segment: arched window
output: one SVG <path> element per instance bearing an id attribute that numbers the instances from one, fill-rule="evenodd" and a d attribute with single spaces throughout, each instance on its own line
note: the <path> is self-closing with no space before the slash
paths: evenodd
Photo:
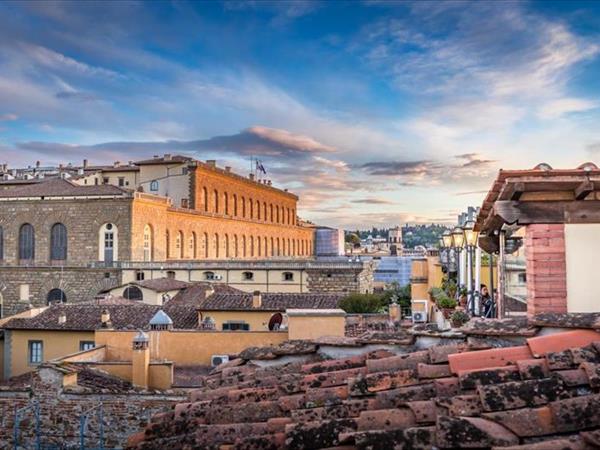
<path id="1" fill-rule="evenodd" d="M 111 223 L 107 223 L 100 227 L 99 236 L 99 261 L 103 261 L 107 264 L 112 264 L 113 261 L 118 261 L 118 230 L 117 226 Z"/>
<path id="2" fill-rule="evenodd" d="M 281 254 L 280 240 L 278 237 L 276 240 L 276 256 L 280 256 Z"/>
<path id="3" fill-rule="evenodd" d="M 0 261 L 4 259 L 4 240 L 3 231 L 3 227 L 0 226 Z"/>
<path id="4" fill-rule="evenodd" d="M 203 197 L 204 211 L 207 212 L 209 211 L 208 196 L 208 191 L 206 187 L 203 187 L 202 192 L 203 190 Z"/>
<path id="5" fill-rule="evenodd" d="M 264 238 L 264 256 L 267 257 L 268 255 L 268 241 L 266 235 Z"/>
<path id="6" fill-rule="evenodd" d="M 190 237 L 189 248 L 189 254 L 191 258 L 196 259 L 198 258 L 197 251 L 197 244 L 196 233 L 192 232 Z"/>
<path id="7" fill-rule="evenodd" d="M 242 213 L 242 217 L 245 218 L 246 218 L 246 202 L 245 197 L 242 196 L 241 199 Z"/>
<path id="8" fill-rule="evenodd" d="M 274 209 L 272 204 L 270 204 L 269 207 L 269 221 L 272 222 L 274 221 Z"/>
<path id="9" fill-rule="evenodd" d="M 209 242 L 208 233 L 205 232 L 203 235 L 203 241 L 204 253 L 204 257 L 208 259 L 209 257 Z"/>
<path id="10" fill-rule="evenodd" d="M 151 192 L 155 192 L 159 190 L 159 182 L 156 180 L 152 180 L 150 184 L 150 190 Z"/>
<path id="11" fill-rule="evenodd" d="M 271 331 L 278 331 L 280 328 L 283 321 L 283 317 L 281 313 L 276 313 L 271 316 L 271 317 L 269 321 L 268 328 Z"/>
<path id="12" fill-rule="evenodd" d="M 19 232 L 19 260 L 33 260 L 35 256 L 35 240 L 34 229 L 32 225 L 28 223 L 21 225 Z"/>
<path id="13" fill-rule="evenodd" d="M 184 259 L 184 238 L 183 233 L 182 231 L 178 231 L 176 238 L 175 246 L 176 248 L 176 255 L 177 253 L 179 259 Z"/>
<path id="14" fill-rule="evenodd" d="M 254 219 L 254 204 L 252 199 L 249 199 L 248 202 L 250 219 Z"/>
<path id="15" fill-rule="evenodd" d="M 229 258 L 230 254 L 229 241 L 229 235 L 227 234 L 225 234 L 225 257 L 228 258 Z"/>
<path id="16" fill-rule="evenodd" d="M 281 244 L 282 244 L 281 255 L 284 256 L 286 255 L 286 249 L 287 251 L 286 244 L 286 240 L 283 238 L 282 237 Z"/>
<path id="17" fill-rule="evenodd" d="M 165 238 L 166 246 L 166 257 L 167 259 L 170 258 L 171 254 L 170 247 L 170 233 L 168 229 L 166 232 Z"/>
<path id="18" fill-rule="evenodd" d="M 47 304 L 50 305 L 54 303 L 65 303 L 67 302 L 67 298 L 63 290 L 56 288 L 50 290 L 47 295 Z"/>
<path id="19" fill-rule="evenodd" d="M 234 246 L 233 253 L 236 258 L 239 256 L 238 249 L 238 236 L 236 235 L 234 235 L 234 240 L 233 244 Z"/>
<path id="20" fill-rule="evenodd" d="M 50 238 L 50 260 L 67 260 L 67 230 L 65 226 L 61 223 L 56 223 L 51 227 Z"/>
<path id="21" fill-rule="evenodd" d="M 124 298 L 130 300 L 138 301 L 142 301 L 143 299 L 143 294 L 141 290 L 141 289 L 136 286 L 129 286 L 124 290 L 123 295 Z"/>
<path id="22" fill-rule="evenodd" d="M 227 192 L 225 192 L 223 196 L 224 204 L 224 213 L 225 215 L 229 215 L 229 198 Z"/>
<path id="23" fill-rule="evenodd" d="M 219 258 L 219 244 L 220 246 L 219 240 L 219 236 L 220 235 L 216 234 L 214 236 L 214 254 L 215 258 Z"/>
<path id="24" fill-rule="evenodd" d="M 271 246 L 271 251 L 270 256 L 274 256 L 275 255 L 275 251 L 274 238 L 271 237 L 270 248 Z"/>
<path id="25" fill-rule="evenodd" d="M 238 213 L 238 209 L 237 196 L 235 193 L 233 196 L 233 216 L 236 217 L 237 217 Z"/>
<path id="26" fill-rule="evenodd" d="M 242 273 L 242 279 L 245 281 L 253 281 L 254 279 L 254 273 L 252 272 L 247 271 Z"/>
<path id="27" fill-rule="evenodd" d="M 218 214 L 219 212 L 219 195 L 217 190 L 214 190 L 213 193 L 214 210 L 213 212 Z"/>
<path id="28" fill-rule="evenodd" d="M 261 218 L 261 213 L 260 202 L 258 201 L 256 201 L 256 211 L 257 219 L 260 220 Z M 254 218 L 254 212 L 255 211 L 251 210 L 251 218 Z"/>
<path id="29" fill-rule="evenodd" d="M 268 220 L 267 207 L 266 201 L 264 204 L 263 202 L 263 220 L 266 221 Z"/>
<path id="30" fill-rule="evenodd" d="M 211 271 L 205 271 L 204 273 L 203 271 L 204 280 L 210 281 L 215 280 L 215 273 Z"/>
<path id="31" fill-rule="evenodd" d="M 279 206 L 276 206 L 276 223 L 280 223 L 280 210 Z"/>
<path id="32" fill-rule="evenodd" d="M 153 235 L 151 226 L 147 224 L 144 228 L 143 237 L 143 261 L 152 261 L 153 257 Z"/>
<path id="33" fill-rule="evenodd" d="M 292 256 L 296 256 L 296 241 L 294 238 L 292 241 Z"/>
<path id="34" fill-rule="evenodd" d="M 296 224 L 296 214 L 294 209 L 293 208 L 291 212 L 292 216 L 292 220 L 291 224 L 294 225 Z"/>
<path id="35" fill-rule="evenodd" d="M 244 257 L 244 259 L 247 255 L 247 240 L 245 235 L 243 236 L 242 237 L 242 257 Z"/>
<path id="36" fill-rule="evenodd" d="M 255 250 L 254 247 L 254 237 L 252 236 L 250 236 L 250 257 L 254 257 Z"/>

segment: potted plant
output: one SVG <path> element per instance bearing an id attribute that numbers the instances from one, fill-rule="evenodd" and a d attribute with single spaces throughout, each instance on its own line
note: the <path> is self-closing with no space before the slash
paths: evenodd
<path id="1" fill-rule="evenodd" d="M 449 319 L 451 315 L 454 311 L 457 305 L 457 301 L 446 295 L 438 297 L 437 304 L 446 319 Z"/>
<path id="2" fill-rule="evenodd" d="M 470 320 L 470 316 L 465 311 L 461 310 L 456 310 L 451 314 L 450 318 L 451 326 L 454 328 L 459 328 L 461 327 Z"/>
<path id="3" fill-rule="evenodd" d="M 467 298 L 468 292 L 466 287 L 462 286 L 459 290 L 459 302 L 458 302 L 460 307 L 465 308 L 467 304 Z"/>

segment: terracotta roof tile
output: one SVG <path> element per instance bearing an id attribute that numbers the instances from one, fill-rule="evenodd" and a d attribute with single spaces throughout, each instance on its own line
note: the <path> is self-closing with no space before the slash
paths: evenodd
<path id="1" fill-rule="evenodd" d="M 340 301 L 344 298 L 344 294 L 295 293 L 261 293 L 261 306 L 253 307 L 252 299 L 253 295 L 250 293 L 239 293 L 215 293 L 204 300 L 199 302 L 199 309 L 203 311 L 257 310 L 272 311 L 279 311 L 283 312 L 287 309 L 334 309 L 338 307 Z"/>
<path id="2" fill-rule="evenodd" d="M 60 178 L 53 178 L 39 183 L 5 190 L 0 190 L 0 198 L 27 197 L 61 197 L 84 196 L 128 196 L 130 191 L 111 185 L 79 185 Z"/>
<path id="3" fill-rule="evenodd" d="M 516 363 L 517 361 L 525 359 L 530 359 L 532 356 L 528 346 L 517 346 L 515 347 L 502 348 L 454 354 L 449 355 L 448 359 L 452 373 L 457 373 L 460 371 L 482 369 L 493 367 L 497 367 Z"/>
<path id="4" fill-rule="evenodd" d="M 549 352 L 558 352 L 572 348 L 585 346 L 591 344 L 595 341 L 600 341 L 600 333 L 592 330 L 582 330 L 563 332 L 543 336 L 535 337 L 527 339 L 527 343 L 533 355 L 539 357 L 544 355 Z"/>

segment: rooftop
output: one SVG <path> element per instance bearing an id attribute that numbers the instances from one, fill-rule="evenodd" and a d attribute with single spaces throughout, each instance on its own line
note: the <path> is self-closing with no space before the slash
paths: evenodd
<path id="1" fill-rule="evenodd" d="M 341 448 L 378 449 L 403 448 L 558 449 L 597 448 L 600 440 L 600 333 L 591 329 L 574 328 L 565 332 L 509 321 L 486 328 L 484 320 L 469 331 L 483 334 L 463 334 L 462 338 L 441 340 L 439 345 L 389 345 L 378 349 L 372 345 L 341 358 L 341 352 L 331 353 L 331 344 L 301 341 L 284 343 L 277 347 L 244 352 L 238 358 L 216 368 L 212 373 L 197 380 L 203 386 L 191 393 L 189 401 L 178 405 L 170 413 L 157 416 L 144 431 L 131 437 L 128 444 L 131 449 L 156 449 L 168 446 L 254 448 Z M 545 324 L 597 324 L 597 320 L 554 316 L 542 319 Z M 508 336 L 500 337 L 503 328 Z M 326 357 L 336 353 L 334 360 Z"/>
<path id="2" fill-rule="evenodd" d="M 205 311 L 257 310 L 268 311 L 279 311 L 283 312 L 287 309 L 334 309 L 338 307 L 339 303 L 347 294 L 294 293 L 261 293 L 261 305 L 253 307 L 253 294 L 249 293 L 241 292 L 239 293 L 215 293 L 203 301 L 199 301 L 198 309 Z"/>
<path id="3" fill-rule="evenodd" d="M 54 197 L 88 197 L 111 196 L 125 196 L 129 195 L 129 191 L 115 186 L 106 184 L 102 185 L 78 185 L 62 178 L 52 178 L 36 183 L 4 190 L 0 190 L 0 198 L 22 198 L 39 197 L 43 198 Z"/>

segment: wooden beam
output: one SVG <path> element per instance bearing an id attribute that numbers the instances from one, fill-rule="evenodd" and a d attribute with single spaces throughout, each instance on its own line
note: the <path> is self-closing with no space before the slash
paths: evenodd
<path id="1" fill-rule="evenodd" d="M 578 185 L 574 192 L 576 200 L 584 200 L 590 193 L 594 191 L 594 183 L 589 180 L 587 180 Z"/>
<path id="2" fill-rule="evenodd" d="M 500 217 L 505 223 L 523 225 L 539 223 L 600 223 L 600 201 L 592 200 L 588 201 L 535 201 L 527 202 L 497 201 L 494 205 L 494 214 Z"/>
<path id="3" fill-rule="evenodd" d="M 483 235 L 479 237 L 478 245 L 482 249 L 488 253 L 496 253 L 499 249 L 499 237 L 494 235 L 489 236 Z"/>

